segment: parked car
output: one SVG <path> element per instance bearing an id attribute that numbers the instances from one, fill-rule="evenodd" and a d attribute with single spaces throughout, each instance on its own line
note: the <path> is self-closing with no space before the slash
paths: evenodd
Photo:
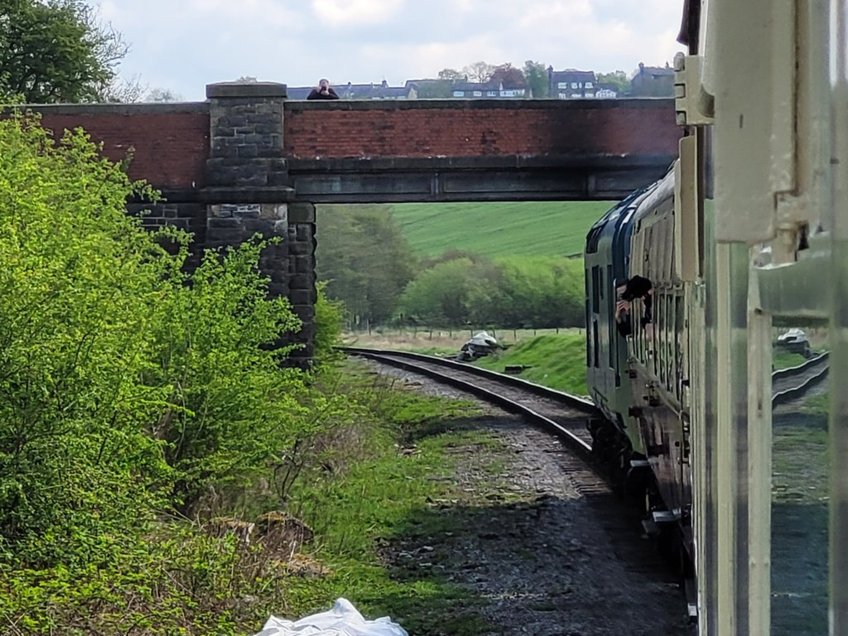
<path id="1" fill-rule="evenodd" d="M 484 330 L 473 335 L 462 347 L 457 357 L 458 361 L 471 361 L 490 354 L 500 347 L 498 341 Z"/>
<path id="2" fill-rule="evenodd" d="M 812 354 L 809 340 L 806 334 L 802 329 L 797 328 L 793 328 L 778 336 L 777 341 L 777 346 L 794 353 L 798 353 L 802 355 L 806 358 L 810 358 Z"/>

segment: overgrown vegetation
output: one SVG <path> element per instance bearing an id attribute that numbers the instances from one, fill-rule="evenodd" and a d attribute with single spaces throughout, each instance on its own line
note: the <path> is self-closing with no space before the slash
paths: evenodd
<path id="1" fill-rule="evenodd" d="M 427 633 L 437 614 L 446 613 L 453 633 L 472 633 L 478 621 L 468 594 L 440 577 L 396 580 L 381 556 L 385 544 L 407 534 L 444 530 L 421 523 L 428 499 L 455 496 L 448 448 L 467 442 L 493 444 L 485 433 L 450 429 L 474 413 L 468 405 L 400 393 L 373 378 L 353 385 L 326 362 L 309 375 L 281 364 L 287 350 L 274 347 L 298 323 L 285 301 L 266 297 L 266 281 L 257 270 L 262 241 L 207 255 L 191 276 L 184 271 L 189 237 L 171 229 L 150 235 L 123 210 L 127 196 L 145 190 L 99 154 L 81 131 L 55 141 L 32 120 L 14 117 L 0 121 L 0 484 L 0 632 L 16 636 L 26 634 L 228 635 L 255 632 L 269 614 L 300 615 L 329 606 L 336 596 L 345 595 L 367 612 L 391 614 L 417 633 Z M 321 298 L 317 306 L 319 354 L 328 353 L 341 324 L 338 306 Z"/>
<path id="2" fill-rule="evenodd" d="M 155 573 L 144 571 L 151 581 L 134 580 L 134 568 L 158 567 L 181 551 L 206 548 L 191 541 L 158 540 L 162 513 L 212 514 L 223 506 L 230 493 L 269 467 L 276 457 L 317 430 L 314 402 L 302 375 L 279 364 L 287 350 L 271 347 L 299 323 L 284 300 L 266 298 L 266 280 L 258 274 L 259 241 L 220 253 L 208 253 L 191 279 L 184 273 L 188 236 L 167 230 L 151 236 L 123 211 L 127 196 L 145 190 L 99 154 L 82 132 L 70 133 L 57 142 L 33 120 L 15 116 L 0 122 L 0 404 L 0 568 L 6 574 L 0 596 L 25 603 L 2 608 L 8 617 L 3 633 L 45 632 L 62 625 L 55 616 L 29 614 L 56 594 L 62 602 L 104 603 L 134 592 L 151 594 Z M 90 580 L 90 588 L 75 589 L 82 580 Z M 92 575 L 99 571 L 111 572 L 112 579 Z"/>

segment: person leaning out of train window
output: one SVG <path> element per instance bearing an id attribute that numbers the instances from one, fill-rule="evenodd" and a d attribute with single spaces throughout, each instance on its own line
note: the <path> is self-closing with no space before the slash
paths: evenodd
<path id="1" fill-rule="evenodd" d="M 626 280 L 624 284 L 618 287 L 619 299 L 616 304 L 615 318 L 618 331 L 624 338 L 632 333 L 631 305 L 633 300 L 638 298 L 642 300 L 644 313 L 640 321 L 641 326 L 647 330 L 652 322 L 652 297 L 653 293 L 651 281 L 644 277 L 636 275 Z"/>
<path id="2" fill-rule="evenodd" d="M 322 78 L 319 82 L 318 86 L 311 91 L 307 97 L 308 100 L 322 99 L 326 100 L 339 99 L 338 95 L 330 85 L 329 80 Z"/>

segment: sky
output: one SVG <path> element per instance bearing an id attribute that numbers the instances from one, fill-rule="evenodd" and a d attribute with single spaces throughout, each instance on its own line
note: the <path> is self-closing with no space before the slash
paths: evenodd
<path id="1" fill-rule="evenodd" d="M 119 68 L 121 76 L 155 89 L 169 90 L 188 102 L 204 100 L 206 84 L 246 77 L 309 87 L 325 76 L 334 84 L 382 82 L 400 86 L 408 79 L 436 77 L 442 68 L 460 69 L 479 60 L 496 65 L 509 62 L 520 68 L 529 59 L 560 70 L 571 68 L 601 72 L 621 70 L 631 75 L 641 62 L 654 67 L 670 63 L 681 46 L 676 41 L 683 0 L 89 0 L 100 9 L 101 18 L 121 34 L 131 49 Z"/>

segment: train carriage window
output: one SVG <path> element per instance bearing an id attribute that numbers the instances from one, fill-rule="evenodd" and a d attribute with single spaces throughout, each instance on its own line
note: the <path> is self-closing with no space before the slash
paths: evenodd
<path id="1" fill-rule="evenodd" d="M 657 353 L 655 357 L 657 362 L 657 366 L 656 373 L 661 383 L 665 388 L 667 379 L 666 372 L 666 363 L 667 353 L 666 349 L 667 335 L 667 322 L 668 318 L 666 308 L 666 296 L 662 294 L 653 302 L 660 308 L 660 315 L 653 331 L 657 332 L 658 340 Z"/>
<path id="2" fill-rule="evenodd" d="M 615 290 L 613 284 L 612 265 L 607 265 L 607 282 L 610 287 L 609 293 L 607 295 L 607 310 L 609 366 L 612 370 L 617 368 L 617 352 L 620 341 L 616 337 L 615 314 Z"/>
<path id="3" fill-rule="evenodd" d="M 600 298 L 599 294 L 600 280 L 600 266 L 593 266 L 592 271 L 592 309 L 595 314 L 599 313 L 600 309 Z"/>
<path id="4" fill-rule="evenodd" d="M 664 324 L 664 316 L 662 310 L 662 304 L 655 296 L 654 304 L 659 306 L 660 315 L 654 317 L 654 322 L 647 333 L 647 346 L 651 360 L 650 366 L 652 373 L 655 377 L 659 377 L 659 365 L 658 360 L 661 354 L 660 347 L 660 333 L 656 326 Z"/>
<path id="5" fill-rule="evenodd" d="M 683 364 L 682 335 L 684 324 L 684 304 L 682 296 L 678 294 L 675 298 L 676 315 L 675 320 L 675 393 L 677 398 L 682 404 L 683 400 Z"/>
<path id="6" fill-rule="evenodd" d="M 599 345 L 598 328 L 598 324 L 597 320 L 593 320 L 592 324 L 593 342 L 593 366 L 597 369 L 599 366 Z"/>
<path id="7" fill-rule="evenodd" d="M 587 238 L 586 253 L 596 253 L 598 250 L 598 244 L 601 236 L 606 225 L 606 219 L 602 222 L 591 229 Z"/>
<path id="8" fill-rule="evenodd" d="M 673 294 L 669 294 L 665 297 L 666 313 L 666 321 L 664 333 L 664 352 L 665 384 L 666 388 L 670 393 L 674 391 L 674 387 L 675 379 L 673 374 L 675 355 L 673 344 L 675 321 L 675 307 L 674 302 L 675 298 Z"/>
<path id="9" fill-rule="evenodd" d="M 585 309 L 587 318 L 586 323 L 586 366 L 590 368 L 593 353 L 592 346 L 591 329 L 590 327 L 591 323 L 589 317 L 590 307 L 588 297 L 585 302 Z"/>

